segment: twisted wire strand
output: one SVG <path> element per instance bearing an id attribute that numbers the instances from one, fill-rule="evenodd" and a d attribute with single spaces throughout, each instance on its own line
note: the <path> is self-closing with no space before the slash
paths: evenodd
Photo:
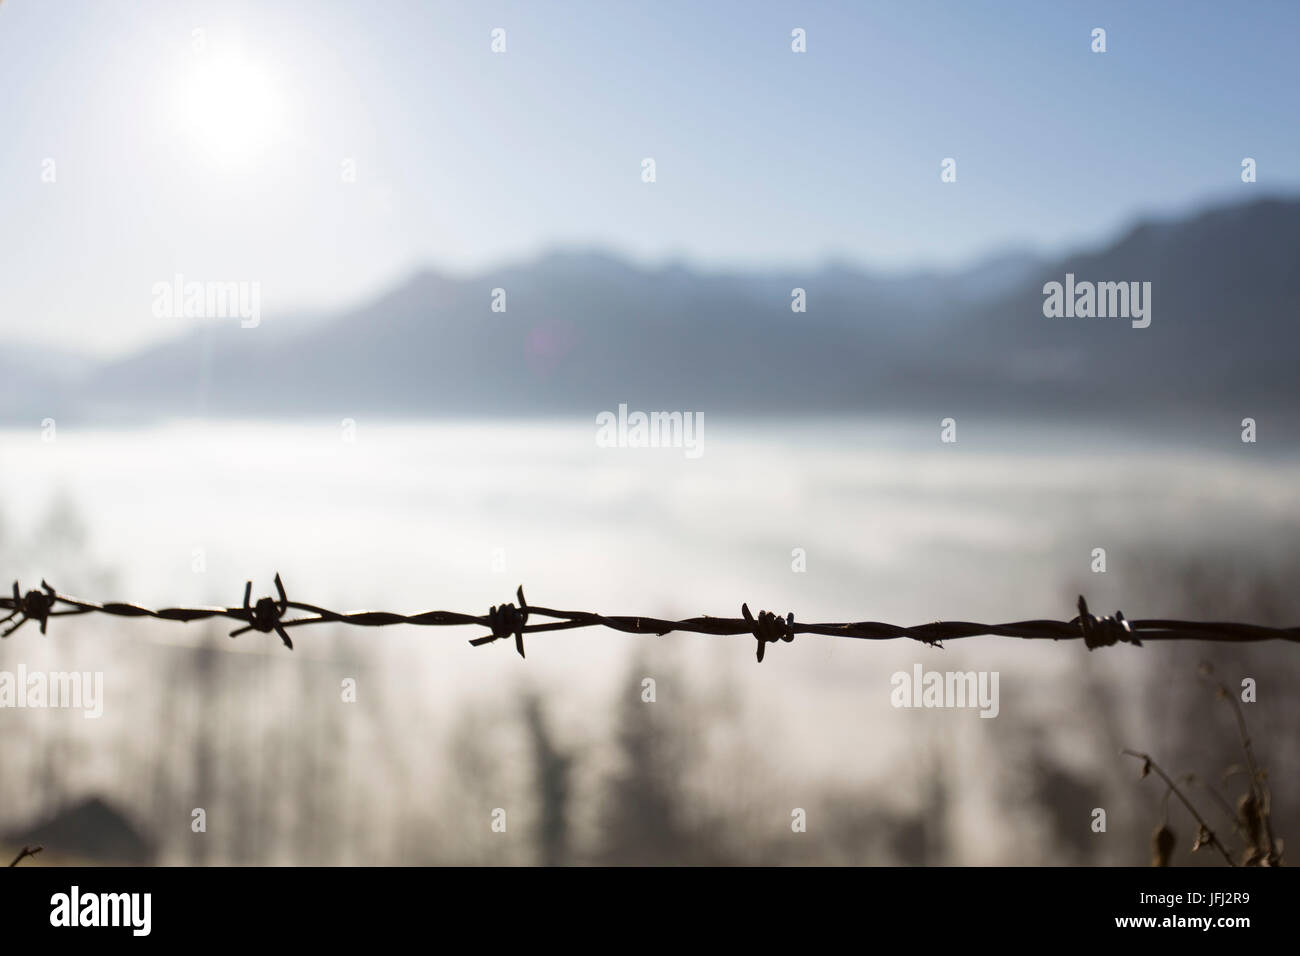
<path id="1" fill-rule="evenodd" d="M 517 602 L 494 606 L 484 615 L 438 610 L 403 613 L 372 610 L 341 612 L 304 602 L 289 600 L 279 575 L 275 576 L 276 595 L 250 601 L 252 581 L 247 583 L 241 607 L 172 607 L 156 609 L 125 602 L 98 603 L 59 592 L 42 580 L 41 589 L 22 592 L 15 581 L 11 597 L 0 597 L 0 611 L 10 611 L 0 622 L 8 625 L 0 636 L 6 638 L 28 621 L 36 622 L 44 634 L 51 618 L 92 614 L 186 622 L 225 617 L 241 624 L 230 636 L 252 631 L 277 634 L 287 648 L 293 649 L 289 629 L 329 623 L 366 627 L 402 626 L 484 626 L 490 633 L 468 641 L 473 647 L 512 637 L 520 657 L 525 656 L 524 635 L 596 627 L 632 634 L 664 635 L 676 631 L 718 636 L 749 634 L 757 640 L 756 660 L 763 661 L 766 645 L 807 634 L 866 640 L 910 639 L 941 648 L 944 641 L 977 636 L 993 636 L 1034 640 L 1083 640 L 1089 650 L 1121 643 L 1139 646 L 1145 641 L 1196 640 L 1235 643 L 1280 640 L 1300 643 L 1300 627 L 1278 628 L 1231 622 L 1196 622 L 1168 619 L 1127 620 L 1122 613 L 1100 617 L 1091 613 L 1083 596 L 1078 597 L 1078 615 L 1070 620 L 1030 620 L 999 624 L 943 620 L 909 627 L 880 622 L 805 623 L 796 621 L 792 611 L 784 617 L 765 610 L 754 616 L 746 603 L 739 618 L 704 616 L 675 620 L 636 615 L 604 615 L 596 612 L 561 610 L 527 604 L 521 585 L 516 592 Z M 291 611 L 309 615 L 286 618 Z"/>

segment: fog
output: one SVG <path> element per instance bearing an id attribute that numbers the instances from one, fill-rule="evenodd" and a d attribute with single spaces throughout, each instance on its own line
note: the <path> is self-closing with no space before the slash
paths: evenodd
<path id="1" fill-rule="evenodd" d="M 0 670 L 103 672 L 103 717 L 89 720 L 76 710 L 0 708 L 0 833 L 24 834 L 60 809 L 100 799 L 149 843 L 143 861 L 217 863 L 697 862 L 1146 863 L 1163 792 L 1119 748 L 1136 747 L 1212 781 L 1239 757 L 1231 714 L 1196 677 L 1203 658 L 1232 686 L 1244 675 L 1260 681 L 1260 702 L 1247 708 L 1261 758 L 1273 771 L 1276 829 L 1295 821 L 1296 704 L 1276 684 L 1297 669 L 1278 644 L 1228 650 L 1201 642 L 1133 648 L 973 637 L 937 649 L 908 641 L 872 642 L 809 636 L 770 646 L 760 666 L 751 637 L 633 636 L 595 629 L 531 635 L 522 661 L 509 640 L 470 648 L 481 627 L 295 628 L 293 652 L 271 634 L 228 636 L 232 621 L 185 624 L 95 616 L 52 618 L 46 637 L 30 624 L 0 644 Z M 291 598 L 339 609 L 488 611 L 523 584 L 530 604 L 620 614 L 738 616 L 741 603 L 810 621 L 1069 620 L 1081 591 L 1097 613 L 1295 624 L 1298 461 L 1255 454 L 1253 446 L 1193 447 L 1155 435 L 959 420 L 955 443 L 941 443 L 939 421 L 854 419 L 762 421 L 706 417 L 698 459 L 677 448 L 599 448 L 595 416 L 537 423 L 181 422 L 135 430 L 7 431 L 0 436 L 5 469 L 0 553 L 26 590 L 44 577 L 64 594 L 158 605 L 239 605 L 245 579 L 260 597 L 279 571 Z M 891 674 L 924 670 L 999 672 L 999 712 L 892 707 Z M 49 853 L 114 863 L 127 853 L 87 841 Z M 1172 819 L 1186 863 L 1194 826 Z M 1107 809 L 1107 833 L 1090 831 L 1092 809 Z M 792 832 L 794 811 L 804 811 L 807 832 Z M 195 808 L 204 809 L 206 832 L 192 830 Z M 1106 572 L 1094 572 L 1096 548 L 1105 548 Z"/>

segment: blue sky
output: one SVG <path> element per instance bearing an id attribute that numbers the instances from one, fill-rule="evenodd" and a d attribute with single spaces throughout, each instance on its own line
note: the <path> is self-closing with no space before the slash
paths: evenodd
<path id="1" fill-rule="evenodd" d="M 259 281 L 266 315 L 356 303 L 424 264 L 456 272 L 475 271 L 559 245 L 601 246 L 647 262 L 681 258 L 707 268 L 812 267 L 830 257 L 882 269 L 960 265 L 1011 246 L 1052 252 L 1102 242 L 1142 213 L 1172 214 L 1210 203 L 1295 192 L 1300 184 L 1300 124 L 1295 123 L 1300 4 L 993 2 L 698 3 L 562 2 L 102 2 L 3 0 L 0 17 L 0 324 L 6 337 L 104 353 L 125 351 L 179 330 L 150 314 L 150 287 L 172 276 Z M 1242 156 L 1258 160 L 1259 183 L 1240 183 Z M 938 180 L 943 158 L 957 158 L 958 182 Z M 1090 52 L 1092 28 L 1106 28 L 1108 53 Z M 794 27 L 807 30 L 807 54 L 789 50 Z M 505 28 L 507 53 L 492 54 L 490 31 Z M 657 183 L 641 182 L 642 158 L 656 159 Z M 356 182 L 341 182 L 343 160 L 355 161 Z M 41 181 L 47 159 L 54 159 L 55 182 Z"/>

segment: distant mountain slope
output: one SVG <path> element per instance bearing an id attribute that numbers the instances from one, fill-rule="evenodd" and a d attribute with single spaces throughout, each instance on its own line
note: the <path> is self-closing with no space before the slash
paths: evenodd
<path id="1" fill-rule="evenodd" d="M 1027 401 L 1046 383 L 1042 393 L 1061 403 L 1100 401 L 1121 405 L 1132 402 L 1192 409 L 1236 401 L 1245 415 L 1251 402 L 1291 405 L 1298 400 L 1294 371 L 1300 340 L 1300 202 L 1269 200 L 1212 210 L 1183 221 L 1139 224 L 1103 251 L 1065 257 L 1035 273 L 1023 286 L 975 311 L 961 322 L 967 353 L 949 367 L 956 380 L 968 384 L 1010 371 L 1022 379 Z M 1068 271 L 1081 281 L 1140 280 L 1152 283 L 1151 327 L 1136 330 L 1124 319 L 1043 318 L 1043 283 L 1064 280 Z"/>
<path id="2" fill-rule="evenodd" d="M 1139 224 L 1106 248 L 1045 263 L 1024 255 L 1003 256 L 959 273 L 880 277 L 837 265 L 802 274 L 753 276 L 700 274 L 678 265 L 652 271 L 600 254 L 558 253 L 463 280 L 422 272 L 368 305 L 276 335 L 269 320 L 256 330 L 221 323 L 100 368 L 64 397 L 85 417 L 201 415 L 474 415 L 591 414 L 626 401 L 631 407 L 764 413 L 985 410 L 991 413 L 1036 412 L 1104 414 L 1143 409 L 1230 411 L 1237 416 L 1296 404 L 1293 365 L 1300 340 L 1300 200 L 1265 200 L 1205 212 L 1183 221 Z M 1080 280 L 1152 282 L 1152 327 L 1135 330 L 1123 319 L 1044 318 L 1042 284 L 1062 280 L 1069 271 Z M 791 312 L 791 289 L 806 289 L 808 312 Z M 492 289 L 506 289 L 507 312 L 490 311 Z"/>

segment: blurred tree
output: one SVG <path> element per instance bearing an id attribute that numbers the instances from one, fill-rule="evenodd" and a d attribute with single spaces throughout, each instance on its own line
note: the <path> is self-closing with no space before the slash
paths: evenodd
<path id="1" fill-rule="evenodd" d="M 644 659 L 635 658 L 616 709 L 616 767 L 605 783 L 601 809 L 601 840 L 596 859 L 601 863 L 651 865 L 718 864 L 732 861 L 724 846 L 721 820 L 687 795 L 686 788 L 698 774 L 695 746 L 706 723 L 680 674 L 660 663 L 655 666 L 657 699 L 653 704 L 642 699 L 642 679 L 651 669 Z"/>
<path id="2" fill-rule="evenodd" d="M 562 865 L 569 861 L 569 835 L 568 804 L 570 793 L 571 756 L 557 747 L 547 724 L 540 701 L 535 693 L 530 693 L 524 698 L 523 711 L 524 721 L 531 744 L 534 764 L 534 791 L 540 803 L 538 825 L 538 860 L 544 866 Z"/>

